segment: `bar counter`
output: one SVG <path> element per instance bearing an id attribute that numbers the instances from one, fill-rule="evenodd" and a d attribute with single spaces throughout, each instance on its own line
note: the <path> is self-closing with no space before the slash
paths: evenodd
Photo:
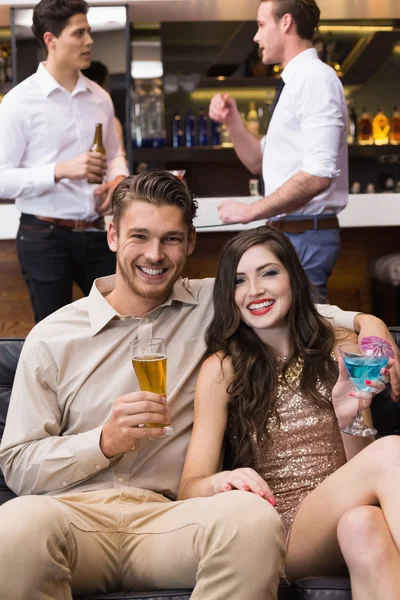
<path id="1" fill-rule="evenodd" d="M 329 302 L 337 305 L 344 309 L 373 313 L 374 285 L 371 279 L 371 266 L 376 259 L 385 255 L 400 251 L 400 194 L 349 195 L 349 205 L 338 215 L 341 228 L 342 247 L 340 257 L 328 285 Z M 27 291 L 19 269 L 15 249 L 15 238 L 18 226 L 19 213 L 13 204 L 0 204 L 0 337 L 9 336 L 25 336 L 34 325 Z M 256 226 L 265 222 L 257 222 L 246 225 L 223 225 L 219 222 L 217 208 L 223 198 L 198 198 L 199 208 L 196 224 L 198 230 L 197 243 L 194 253 L 188 260 L 184 275 L 196 278 L 215 275 L 217 261 L 222 245 L 238 231 Z M 233 199 L 249 203 L 253 202 L 256 198 L 247 197 Z M 80 297 L 80 290 L 74 289 L 74 298 Z"/>

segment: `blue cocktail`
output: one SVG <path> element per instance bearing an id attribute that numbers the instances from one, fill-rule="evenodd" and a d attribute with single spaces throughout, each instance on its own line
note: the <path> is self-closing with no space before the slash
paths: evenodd
<path id="1" fill-rule="evenodd" d="M 366 380 L 372 381 L 380 378 L 381 371 L 388 363 L 390 357 L 365 351 L 357 344 L 353 343 L 346 343 L 340 345 L 338 349 L 343 359 L 346 368 L 352 382 L 358 391 L 367 392 L 375 392 L 374 388 L 365 383 Z M 342 432 L 352 435 L 364 437 L 376 435 L 377 431 L 374 427 L 365 424 L 359 407 L 352 423 L 340 428 Z"/>
<path id="2" fill-rule="evenodd" d="M 343 356 L 345 366 L 352 381 L 359 391 L 373 392 L 375 389 L 365 384 L 365 380 L 375 380 L 379 378 L 382 367 L 383 369 L 388 364 L 389 358 L 382 356 L 377 356 L 359 355 L 348 353 Z"/>

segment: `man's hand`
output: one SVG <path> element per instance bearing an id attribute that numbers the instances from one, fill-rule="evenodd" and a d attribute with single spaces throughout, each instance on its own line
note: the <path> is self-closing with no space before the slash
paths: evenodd
<path id="1" fill-rule="evenodd" d="M 55 167 L 54 177 L 56 182 L 62 179 L 79 180 L 86 179 L 91 183 L 102 183 L 102 182 L 107 170 L 107 162 L 106 158 L 103 154 L 96 152 L 86 152 L 68 161 L 57 163 Z"/>
<path id="2" fill-rule="evenodd" d="M 150 392 L 134 392 L 120 397 L 116 400 L 110 420 L 104 426 L 101 434 L 100 445 L 100 449 L 108 459 L 118 454 L 124 453 L 132 449 L 137 439 L 149 438 L 153 439 L 157 438 L 164 437 L 165 431 L 163 427 L 157 427 L 151 428 L 138 426 L 146 423 L 169 424 L 169 411 L 165 398 L 157 394 Z"/>
<path id="3" fill-rule="evenodd" d="M 359 336 L 360 342 L 363 337 L 376 336 L 387 340 L 393 347 L 395 354 L 394 364 L 389 369 L 390 382 L 392 390 L 391 398 L 397 403 L 400 399 L 400 355 L 397 345 L 384 322 L 380 319 L 371 315 L 363 314 L 357 314 L 354 320 L 354 327 Z"/>
<path id="4" fill-rule="evenodd" d="M 241 223 L 246 224 L 254 220 L 253 213 L 252 205 L 245 204 L 237 201 L 231 200 L 224 200 L 218 207 L 218 214 L 221 221 L 226 224 L 233 223 Z"/>
<path id="5" fill-rule="evenodd" d="M 214 95 L 210 102 L 209 113 L 210 118 L 215 121 L 226 124 L 228 127 L 236 122 L 240 121 L 241 117 L 237 107 L 236 101 L 233 98 L 226 94 L 218 94 Z"/>
<path id="6" fill-rule="evenodd" d="M 116 177 L 113 181 L 104 183 L 97 188 L 94 194 L 97 200 L 101 202 L 97 209 L 98 214 L 102 216 L 110 213 L 110 209 L 112 193 L 119 183 L 125 179 L 125 175 L 121 175 Z"/>

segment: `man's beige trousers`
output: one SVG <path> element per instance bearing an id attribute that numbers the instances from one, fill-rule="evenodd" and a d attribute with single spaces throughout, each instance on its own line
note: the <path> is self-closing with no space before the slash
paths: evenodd
<path id="1" fill-rule="evenodd" d="M 248 492 L 234 491 L 207 498 L 196 498 L 181 502 L 172 502 L 157 493 L 135 488 L 124 488 L 54 496 L 25 496 L 7 502 L 0 509 L 0 600 L 72 600 L 72 595 L 127 590 L 149 590 L 195 587 L 191 600 L 276 600 L 279 576 L 283 567 L 285 546 L 283 529 L 277 513 L 269 503 Z"/>

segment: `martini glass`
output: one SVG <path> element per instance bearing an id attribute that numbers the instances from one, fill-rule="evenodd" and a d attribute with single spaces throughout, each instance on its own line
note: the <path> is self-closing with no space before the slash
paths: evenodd
<path id="1" fill-rule="evenodd" d="M 372 392 L 376 389 L 365 383 L 365 380 L 375 380 L 379 379 L 381 369 L 385 367 L 388 363 L 390 357 L 377 355 L 369 353 L 361 348 L 358 344 L 352 343 L 346 343 L 338 347 L 339 352 L 343 359 L 347 371 L 352 382 L 358 391 Z M 378 431 L 373 427 L 365 424 L 359 406 L 353 422 L 341 428 L 341 432 L 362 437 L 374 436 Z"/>

